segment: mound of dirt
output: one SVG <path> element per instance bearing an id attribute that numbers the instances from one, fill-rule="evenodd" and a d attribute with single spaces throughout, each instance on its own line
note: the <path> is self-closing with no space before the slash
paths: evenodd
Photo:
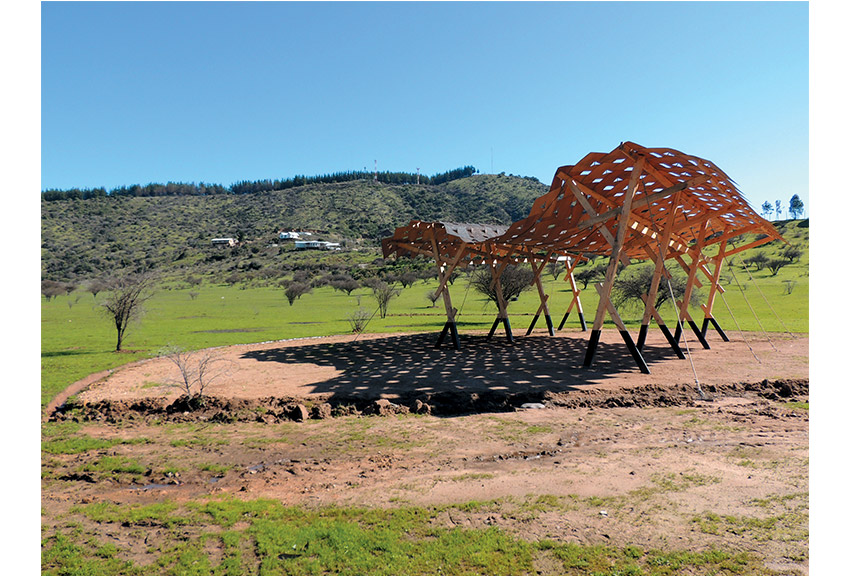
<path id="1" fill-rule="evenodd" d="M 164 421 L 261 422 L 268 424 L 284 421 L 300 421 L 352 415 L 386 416 L 413 412 L 441 416 L 453 416 L 490 412 L 503 412 L 551 407 L 582 408 L 610 408 L 692 406 L 699 402 L 712 401 L 720 397 L 739 397 L 756 396 L 772 400 L 808 401 L 808 380 L 765 380 L 761 382 L 720 386 L 710 385 L 706 391 L 693 385 L 666 387 L 656 385 L 638 386 L 623 390 L 588 389 L 557 393 L 547 391 L 523 394 L 513 394 L 496 391 L 484 393 L 439 392 L 417 396 L 407 396 L 392 401 L 382 398 L 370 400 L 356 397 L 340 397 L 308 402 L 292 397 L 269 397 L 257 399 L 234 399 L 211 396 L 181 396 L 171 402 L 167 398 L 131 400 L 100 400 L 89 403 L 65 403 L 50 416 L 52 420 L 102 421 L 112 423 L 124 420 Z"/>

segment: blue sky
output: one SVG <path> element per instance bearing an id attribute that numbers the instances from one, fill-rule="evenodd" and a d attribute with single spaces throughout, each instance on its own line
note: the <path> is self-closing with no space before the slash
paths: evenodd
<path id="1" fill-rule="evenodd" d="M 784 207 L 795 192 L 809 208 L 808 4 L 799 2 L 548 2 L 208 3 L 46 2 L 41 7 L 41 188 L 104 187 L 167 181 L 221 183 L 367 169 L 435 173 L 470 164 L 481 170 L 536 177 L 548 184 L 558 166 L 574 163 L 591 151 L 609 151 L 626 139 L 647 146 L 672 147 L 713 161 L 733 178 L 753 206 L 780 199 Z"/>

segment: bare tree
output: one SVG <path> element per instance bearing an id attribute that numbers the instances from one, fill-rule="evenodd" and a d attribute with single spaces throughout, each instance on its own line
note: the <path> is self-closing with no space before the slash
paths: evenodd
<path id="1" fill-rule="evenodd" d="M 803 250 L 799 246 L 793 245 L 789 245 L 780 251 L 781 256 L 785 258 L 790 262 L 799 261 L 803 254 Z"/>
<path id="2" fill-rule="evenodd" d="M 383 281 L 377 281 L 372 287 L 373 295 L 377 301 L 380 317 L 382 319 L 386 317 L 389 303 L 391 299 L 399 295 L 400 291 Z"/>
<path id="3" fill-rule="evenodd" d="M 349 315 L 347 319 L 352 328 L 352 332 L 359 334 L 365 330 L 366 325 L 372 316 L 367 311 L 362 308 L 360 308 Z"/>
<path id="4" fill-rule="evenodd" d="M 750 257 L 742 260 L 743 268 L 747 269 L 751 264 L 755 266 L 758 271 L 761 271 L 767 264 L 769 259 L 765 253 L 761 252 L 757 252 Z"/>
<path id="5" fill-rule="evenodd" d="M 308 282 L 292 281 L 287 284 L 285 290 L 285 295 L 291 307 L 295 300 L 300 298 L 303 295 L 311 292 L 312 288 Z"/>
<path id="6" fill-rule="evenodd" d="M 511 301 L 533 286 L 534 274 L 530 267 L 508 264 L 499 278 L 499 282 L 505 302 Z M 469 278 L 472 288 L 484 295 L 493 302 L 498 304 L 496 288 L 496 283 L 492 283 L 493 273 L 492 267 L 486 266 L 474 271 Z"/>
<path id="7" fill-rule="evenodd" d="M 554 280 L 557 280 L 561 273 L 562 273 L 567 269 L 564 263 L 560 261 L 550 261 L 546 266 L 546 270 L 552 275 Z"/>
<path id="8" fill-rule="evenodd" d="M 330 281 L 330 286 L 335 290 L 344 292 L 350 296 L 352 292 L 360 287 L 360 283 L 356 280 L 350 277 L 346 278 L 342 278 L 333 280 Z"/>
<path id="9" fill-rule="evenodd" d="M 631 267 L 627 272 L 618 276 L 612 287 L 612 301 L 616 307 L 642 307 L 644 302 L 642 297 L 649 292 L 654 274 L 654 267 L 650 265 Z M 671 274 L 668 280 L 662 278 L 653 307 L 657 309 L 665 302 L 670 300 L 671 290 L 677 299 L 683 296 L 688 280 L 679 274 Z M 698 303 L 701 296 L 698 289 L 694 289 L 691 294 L 690 303 L 694 304 Z"/>
<path id="10" fill-rule="evenodd" d="M 436 302 L 439 297 L 436 290 L 431 290 L 426 294 L 426 298 L 431 302 L 431 307 L 435 307 L 436 306 Z"/>
<path id="11" fill-rule="evenodd" d="M 771 276 L 776 276 L 782 267 L 789 263 L 785 259 L 781 258 L 772 258 L 767 261 L 765 265 L 771 272 Z"/>
<path id="12" fill-rule="evenodd" d="M 583 285 L 583 289 L 587 289 L 588 284 L 598 279 L 601 280 L 605 275 L 605 271 L 606 267 L 603 265 L 593 267 L 588 265 L 581 268 L 578 272 L 574 274 L 574 278 L 577 282 L 581 282 Z"/>
<path id="13" fill-rule="evenodd" d="M 109 290 L 109 286 L 108 282 L 101 280 L 97 279 L 93 279 L 85 283 L 85 290 L 92 294 L 94 299 L 96 299 L 98 293 Z"/>
<path id="14" fill-rule="evenodd" d="M 171 384 L 178 387 L 188 396 L 197 399 L 203 398 L 206 388 L 216 379 L 228 373 L 229 362 L 221 357 L 218 351 L 214 349 L 207 349 L 188 351 L 178 346 L 170 345 L 160 350 L 159 356 L 166 358 L 176 365 L 179 371 L 179 379 Z"/>
<path id="15" fill-rule="evenodd" d="M 113 322 L 117 333 L 116 352 L 121 351 L 126 331 L 129 325 L 140 318 L 143 312 L 145 302 L 152 296 L 154 279 L 151 275 L 144 274 L 142 275 L 130 275 L 119 278 L 112 283 L 111 290 L 102 305 L 105 313 Z"/>
<path id="16" fill-rule="evenodd" d="M 41 292 L 45 297 L 49 301 L 65 292 L 64 284 L 54 281 L 48 280 L 44 280 L 41 284 Z"/>

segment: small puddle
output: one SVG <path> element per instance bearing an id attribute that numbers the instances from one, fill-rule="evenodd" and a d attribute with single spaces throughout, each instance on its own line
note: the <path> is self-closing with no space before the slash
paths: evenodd
<path id="1" fill-rule="evenodd" d="M 165 484 L 154 483 L 139 487 L 135 487 L 131 488 L 132 490 L 143 491 L 155 490 L 173 488 L 178 486 L 181 484 Z"/>

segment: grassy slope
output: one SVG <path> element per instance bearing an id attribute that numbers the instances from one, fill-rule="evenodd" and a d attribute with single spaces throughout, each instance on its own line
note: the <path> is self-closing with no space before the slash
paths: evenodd
<path id="1" fill-rule="evenodd" d="M 509 223 L 526 215 L 534 199 L 547 189 L 537 180 L 497 175 L 477 175 L 437 186 L 387 185 L 365 181 L 305 186 L 282 191 L 235 196 L 229 195 L 140 198 L 111 198 L 49 202 L 42 202 L 42 274 L 44 279 L 60 281 L 93 279 L 138 266 L 154 267 L 167 274 L 182 275 L 223 271 L 224 265 L 204 265 L 215 251 L 209 244 L 211 238 L 243 236 L 245 240 L 264 247 L 275 241 L 279 230 L 288 228 L 322 230 L 328 239 L 371 245 L 411 219 Z M 274 267 L 277 254 L 255 253 L 256 265 Z"/>

